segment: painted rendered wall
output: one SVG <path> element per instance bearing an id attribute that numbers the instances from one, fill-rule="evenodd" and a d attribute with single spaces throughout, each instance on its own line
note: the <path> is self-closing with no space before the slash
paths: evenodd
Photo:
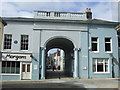
<path id="1" fill-rule="evenodd" d="M 0 52 L 1 50 L 2 45 L 3 33 L 3 28 L 4 26 L 2 22 L 0 22 Z"/>
<path id="2" fill-rule="evenodd" d="M 32 62 L 32 68 L 33 66 L 32 71 L 32 79 L 34 80 L 38 80 L 39 78 L 39 54 L 40 56 L 39 51 L 39 41 L 40 43 L 39 38 L 39 33 L 34 31 L 33 30 L 33 23 L 31 22 L 27 22 L 23 21 L 25 22 L 15 21 L 7 21 L 8 24 L 5 28 L 4 34 L 12 34 L 12 40 L 13 38 L 12 43 L 12 49 L 10 50 L 5 50 L 3 49 L 4 52 L 8 52 L 11 53 L 9 52 L 22 53 L 32 53 L 33 51 L 32 57 L 33 55 Z M 20 49 L 21 35 L 29 35 L 29 44 L 28 48 L 29 47 L 28 51 L 21 51 Z M 16 40 L 19 42 L 16 44 L 14 44 L 15 39 Z M 11 78 L 13 76 L 8 76 L 7 79 Z M 4 78 L 6 76 L 3 76 L 3 80 Z M 21 78 L 17 78 L 15 79 L 19 79 Z M 34 68 L 38 67 L 37 68 L 37 69 Z"/>
<path id="3" fill-rule="evenodd" d="M 20 79 L 20 75 L 2 75 L 0 78 L 0 80 L 19 80 Z"/>
<path id="4" fill-rule="evenodd" d="M 56 37 L 63 37 L 70 39 L 74 44 L 76 48 L 80 48 L 78 57 L 79 59 L 79 77 L 82 78 L 105 78 L 112 77 L 112 73 L 104 74 L 94 74 L 92 70 L 92 58 L 110 58 L 110 55 L 107 53 L 105 53 L 104 40 L 105 37 L 111 37 L 112 39 L 112 52 L 115 59 L 115 67 L 114 65 L 115 77 L 119 76 L 118 75 L 118 64 L 117 66 L 118 60 L 118 46 L 116 45 L 117 41 L 118 41 L 116 36 L 117 34 L 113 26 L 101 25 L 92 25 L 88 28 L 90 28 L 89 33 L 89 35 L 87 31 L 88 31 L 87 25 L 83 24 L 78 24 L 54 23 L 50 23 L 34 22 L 35 23 L 33 26 L 33 22 L 20 21 L 7 21 L 8 24 L 5 28 L 5 34 L 11 34 L 13 35 L 12 48 L 11 50 L 4 50 L 4 52 L 9 52 L 28 53 L 32 53 L 32 80 L 38 80 L 40 76 L 39 76 L 41 73 L 41 48 L 39 47 L 45 47 L 46 43 L 51 39 L 55 38 Z M 29 35 L 29 50 L 27 51 L 21 51 L 20 48 L 20 35 L 23 34 Z M 93 52 L 88 50 L 91 45 L 91 37 L 98 37 L 99 39 L 99 53 L 93 53 Z M 110 73 L 112 70 L 112 63 L 110 59 Z M 14 44 L 15 39 L 16 40 L 18 41 L 18 44 Z M 8 79 L 12 77 L 13 76 L 7 76 Z M 119 52 L 120 54 L 120 49 Z M 6 77 L 5 75 L 4 77 Z"/>
<path id="5" fill-rule="evenodd" d="M 79 48 L 80 44 L 78 41 L 80 41 L 79 38 L 79 32 L 82 31 L 87 31 L 87 25 L 83 24 L 79 24 L 75 23 L 77 24 L 73 23 L 54 23 L 50 22 L 52 23 L 44 22 L 35 22 L 34 27 L 35 30 L 41 30 L 41 47 L 44 47 L 47 41 L 51 39 L 51 38 L 58 37 L 65 37 L 73 42 L 76 48 Z"/>
<path id="6" fill-rule="evenodd" d="M 39 76 L 40 74 L 40 70 L 41 68 L 39 64 L 40 64 L 41 59 L 41 55 L 39 54 L 41 54 L 40 49 L 40 31 L 36 30 L 38 31 L 34 30 L 33 37 L 33 44 L 32 42 L 33 46 L 32 53 L 33 57 L 32 64 L 33 64 L 32 73 L 32 78 L 33 80 L 37 80 L 41 77 Z M 37 69 L 34 68 L 37 67 Z"/>
<path id="7" fill-rule="evenodd" d="M 88 32 L 80 32 L 80 42 L 79 40 L 80 44 L 79 57 L 78 56 L 79 60 L 79 77 L 82 78 L 88 78 L 88 73 L 89 69 L 88 64 Z"/>
<path id="8" fill-rule="evenodd" d="M 91 51 L 89 51 L 89 58 L 90 56 L 89 61 L 89 66 L 90 74 L 90 78 L 94 78 L 98 77 L 97 78 L 101 77 L 106 78 L 112 77 L 112 72 L 111 74 L 112 70 L 112 60 L 110 58 L 110 54 L 105 52 L 105 43 L 104 38 L 107 37 L 111 37 L 112 41 L 112 51 L 114 58 L 114 62 L 115 66 L 114 64 L 115 77 L 118 77 L 118 44 L 117 44 L 118 42 L 117 37 L 117 33 L 114 29 L 114 26 L 110 25 L 109 26 L 105 25 L 107 26 L 103 25 L 92 25 L 88 28 L 90 28 L 89 33 L 89 38 L 90 44 L 89 42 L 89 47 L 91 47 L 91 37 L 98 37 L 99 41 L 99 51 L 98 53 L 94 53 Z M 97 74 L 93 73 L 93 69 L 92 66 L 93 68 L 92 62 L 92 58 L 109 58 L 110 60 L 110 73 L 106 74 Z"/>
<path id="9" fill-rule="evenodd" d="M 4 28 L 5 32 L 4 30 L 4 34 L 12 34 L 12 49 L 10 50 L 5 50 L 3 51 L 17 52 L 23 52 L 24 54 L 24 51 L 21 51 L 20 48 L 21 35 L 29 35 L 29 46 L 27 47 L 29 47 L 28 51 L 25 51 L 25 53 L 28 52 L 32 52 L 32 48 L 33 36 L 33 23 L 31 22 L 22 22 L 18 21 L 20 22 L 11 21 L 7 21 L 8 25 Z M 16 40 L 19 42 L 16 44 L 14 44 L 15 39 Z"/>

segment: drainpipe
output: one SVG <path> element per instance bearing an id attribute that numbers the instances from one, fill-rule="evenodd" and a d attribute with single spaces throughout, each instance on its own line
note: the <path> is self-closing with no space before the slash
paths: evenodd
<path id="1" fill-rule="evenodd" d="M 87 31 L 88 35 L 88 80 L 90 77 L 90 69 L 89 68 L 90 64 L 89 66 L 90 62 L 89 59 L 90 61 L 89 52 L 90 54 L 89 44 L 90 40 L 89 42 L 89 28 L 90 22 L 88 22 L 88 33 Z"/>

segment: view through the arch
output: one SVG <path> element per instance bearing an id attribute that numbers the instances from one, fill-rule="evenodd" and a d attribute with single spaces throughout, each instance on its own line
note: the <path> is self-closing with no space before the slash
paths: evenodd
<path id="1" fill-rule="evenodd" d="M 61 75 L 62 76 L 63 76 L 65 64 L 65 54 L 63 50 L 58 48 L 52 48 L 54 49 L 50 49 L 47 53 L 46 64 L 46 77 L 49 78 L 60 78 L 60 73 Z"/>

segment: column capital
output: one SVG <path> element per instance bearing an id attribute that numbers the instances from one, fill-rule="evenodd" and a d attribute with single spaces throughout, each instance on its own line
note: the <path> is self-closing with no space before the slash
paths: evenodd
<path id="1" fill-rule="evenodd" d="M 77 48 L 72 49 L 75 51 L 76 51 L 79 49 Z"/>
<path id="2" fill-rule="evenodd" d="M 39 47 L 43 50 L 46 50 L 46 48 L 44 47 Z"/>
<path id="3" fill-rule="evenodd" d="M 81 50 L 81 48 L 75 48 L 72 50 L 76 51 L 77 50 Z"/>

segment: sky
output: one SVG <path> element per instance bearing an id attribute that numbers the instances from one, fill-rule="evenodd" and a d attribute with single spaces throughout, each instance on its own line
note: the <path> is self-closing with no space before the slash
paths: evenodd
<path id="1" fill-rule="evenodd" d="M 117 15 L 118 11 L 117 2 L 120 0 L 34 0 L 34 3 L 33 0 L 23 0 L 25 1 L 21 0 L 0 0 L 3 2 L 0 2 L 0 16 L 3 17 L 25 17 L 29 18 L 34 17 L 33 11 L 36 10 L 54 11 L 59 11 L 76 12 L 85 12 L 86 7 L 87 8 L 91 8 L 93 14 L 93 18 L 100 19 L 108 20 L 113 21 L 117 21 L 118 17 Z"/>
<path id="2" fill-rule="evenodd" d="M 106 20 L 113 21 L 118 21 L 118 6 L 117 8 L 118 2 L 120 0 L 1 0 L 0 5 L 0 17 L 20 17 L 33 18 L 34 16 L 33 11 L 35 10 L 54 11 L 58 11 L 75 12 L 85 12 L 86 7 L 87 8 L 91 8 L 92 14 L 93 14 L 93 18 Z M 48 52 L 52 53 L 51 52 L 53 53 L 56 52 L 56 49 L 54 49 Z"/>

